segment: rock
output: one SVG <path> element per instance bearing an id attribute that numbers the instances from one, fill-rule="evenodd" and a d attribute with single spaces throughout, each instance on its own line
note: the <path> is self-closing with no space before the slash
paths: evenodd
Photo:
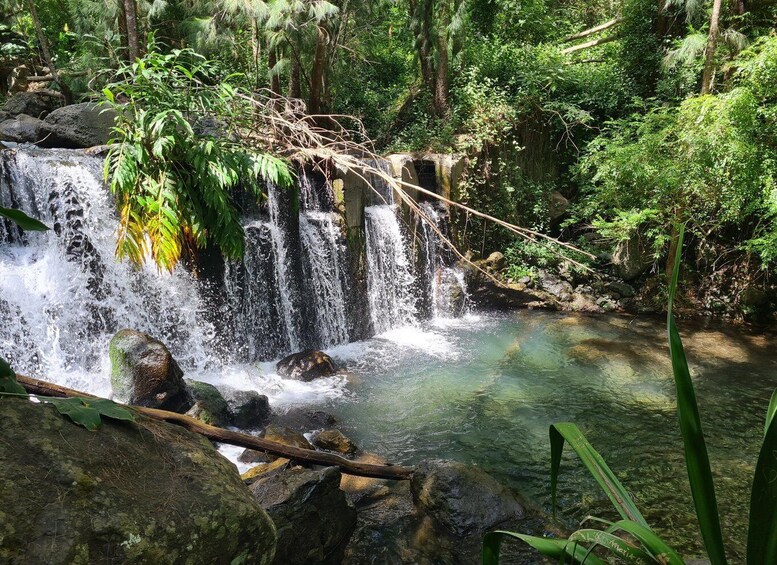
<path id="1" fill-rule="evenodd" d="M 541 271 L 539 275 L 539 283 L 541 287 L 562 302 L 568 302 L 572 300 L 574 291 L 572 286 L 569 282 L 558 278 L 545 271 Z"/>
<path id="2" fill-rule="evenodd" d="M 335 429 L 329 429 L 321 432 L 314 437 L 313 441 L 313 445 L 322 449 L 336 452 L 344 454 L 351 454 L 357 451 L 357 447 L 354 442 L 340 431 Z"/>
<path id="3" fill-rule="evenodd" d="M 411 489 L 415 504 L 452 533 L 461 537 L 475 533 L 482 533 L 502 522 L 523 517 L 524 511 L 522 506 L 511 492 L 492 477 L 480 469 L 457 462 L 441 460 L 425 460 L 417 465 L 411 481 Z"/>
<path id="4" fill-rule="evenodd" d="M 288 428 L 274 425 L 269 425 L 264 430 L 261 435 L 265 439 L 286 445 L 306 449 L 313 450 L 313 446 L 308 441 L 302 434 Z"/>
<path id="5" fill-rule="evenodd" d="M 317 378 L 331 376 L 337 373 L 338 369 L 332 358 L 322 351 L 309 350 L 290 355 L 277 363 L 276 369 L 282 377 L 290 378 L 307 382 L 311 381 Z"/>
<path id="6" fill-rule="evenodd" d="M 104 419 L 102 428 L 93 433 L 61 416 L 53 406 L 4 397 L 0 402 L 0 417 L 4 423 L 0 452 L 0 563 L 45 563 L 51 565 L 127 563 L 245 563 L 270 564 L 275 544 L 275 527 L 237 475 L 234 466 L 214 449 L 208 440 L 178 427 L 137 415 L 135 424 Z"/>
<path id="7" fill-rule="evenodd" d="M 165 345 L 147 334 L 129 329 L 123 329 L 116 333 L 109 343 L 109 355 L 111 363 L 111 383 L 115 398 L 120 401 L 135 405 L 168 410 L 181 413 L 188 411 L 194 403 L 183 379 L 183 372 Z"/>
<path id="8" fill-rule="evenodd" d="M 241 475 L 240 478 L 248 485 L 253 484 L 256 480 L 277 474 L 287 469 L 291 466 L 290 460 L 283 458 L 279 458 L 274 461 L 257 465 L 253 467 Z"/>
<path id="9" fill-rule="evenodd" d="M 269 422 L 272 416 L 272 411 L 267 396 L 262 395 L 255 391 L 240 391 L 224 387 L 223 392 L 227 402 L 231 416 L 231 424 L 237 428 L 246 429 L 256 429 L 260 428 Z"/>
<path id="10" fill-rule="evenodd" d="M 612 255 L 612 261 L 616 274 L 625 281 L 631 281 L 637 278 L 645 272 L 653 263 L 653 255 L 646 249 L 639 236 L 634 236 L 628 240 L 619 242 Z"/>
<path id="11" fill-rule="evenodd" d="M 311 430 L 326 428 L 333 426 L 337 421 L 335 416 L 326 412 L 318 410 L 307 410 L 303 408 L 291 408 L 285 412 L 273 416 L 272 423 L 305 432 Z"/>
<path id="12" fill-rule="evenodd" d="M 345 492 L 349 500 L 358 507 L 373 502 L 377 499 L 385 495 L 384 487 L 388 484 L 388 480 L 343 474 L 340 483 L 340 489 Z M 375 454 L 367 453 L 360 455 L 354 459 L 357 462 L 378 465 L 385 465 L 389 463 L 386 459 Z"/>
<path id="13" fill-rule="evenodd" d="M 245 449 L 237 458 L 239 462 L 244 463 L 266 463 L 272 460 L 270 456 L 264 451 L 259 451 L 251 449 Z"/>
<path id="14" fill-rule="evenodd" d="M 630 298 L 635 296 L 636 292 L 634 288 L 630 285 L 626 283 L 615 281 L 613 281 L 606 284 L 606 289 L 612 293 L 622 298 Z"/>
<path id="15" fill-rule="evenodd" d="M 495 251 L 488 256 L 483 263 L 484 268 L 493 272 L 500 271 L 505 268 L 506 262 L 504 256 L 501 252 Z"/>
<path id="16" fill-rule="evenodd" d="M 18 143 L 34 143 L 42 138 L 45 125 L 42 120 L 24 114 L 20 114 L 14 119 L 8 119 L 0 123 L 0 140 Z"/>
<path id="17" fill-rule="evenodd" d="M 116 115 L 115 111 L 90 102 L 68 105 L 53 111 L 44 119 L 48 136 L 40 145 L 46 147 L 85 148 L 106 144 L 110 138 Z"/>
<path id="18" fill-rule="evenodd" d="M 554 191 L 550 193 L 549 210 L 549 215 L 551 220 L 555 220 L 563 216 L 570 207 L 570 203 L 568 199 L 564 197 L 559 191 Z"/>
<path id="19" fill-rule="evenodd" d="M 266 478 L 259 479 L 250 486 L 251 491 L 273 520 L 278 534 L 277 548 L 274 563 L 278 565 L 310 565 L 322 563 L 329 559 L 333 562 L 339 562 L 335 555 L 343 549 L 356 523 L 356 510 L 346 502 L 345 494 L 339 489 L 341 474 L 337 468 L 331 467 L 318 470 L 310 470 L 296 467 Z"/>
<path id="20" fill-rule="evenodd" d="M 226 427 L 231 425 L 232 417 L 227 402 L 224 398 L 219 390 L 213 385 L 203 382 L 185 379 L 188 390 L 195 403 L 187 414 L 200 420 L 207 424 L 219 427 Z"/>
<path id="21" fill-rule="evenodd" d="M 15 116 L 23 114 L 41 119 L 48 115 L 51 112 L 63 106 L 65 101 L 61 93 L 50 90 L 43 89 L 38 91 L 28 92 L 20 92 L 15 94 L 8 99 L 1 109 L 6 112 L 11 116 Z"/>

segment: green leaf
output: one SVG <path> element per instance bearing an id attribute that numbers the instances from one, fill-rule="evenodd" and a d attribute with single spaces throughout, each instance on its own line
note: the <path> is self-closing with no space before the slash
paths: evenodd
<path id="1" fill-rule="evenodd" d="M 60 413 L 70 418 L 73 422 L 86 428 L 91 431 L 98 430 L 102 426 L 101 416 L 124 421 L 134 421 L 134 416 L 129 410 L 107 399 L 78 397 L 66 398 L 38 397 L 42 401 L 54 405 Z"/>
<path id="2" fill-rule="evenodd" d="M 617 531 L 624 531 L 630 534 L 639 541 L 648 552 L 652 555 L 656 562 L 665 565 L 685 565 L 683 559 L 669 546 L 649 528 L 630 520 L 624 520 L 614 523 L 607 531 L 610 533 Z"/>
<path id="3" fill-rule="evenodd" d="M 9 363 L 4 359 L 0 357 L 0 393 L 23 394 L 27 394 L 25 389 L 17 382 L 15 373 L 11 368 Z"/>
<path id="4" fill-rule="evenodd" d="M 646 522 L 628 493 L 601 456 L 591 445 L 576 425 L 572 423 L 559 423 L 550 426 L 551 460 L 551 484 L 552 504 L 555 513 L 558 478 L 562 453 L 565 440 L 572 447 L 599 485 L 602 490 L 609 498 L 620 515 L 625 519 L 632 520 L 646 526 Z"/>
<path id="5" fill-rule="evenodd" d="M 628 563 L 639 563 L 650 562 L 650 556 L 643 550 L 639 547 L 609 532 L 595 529 L 582 529 L 573 533 L 569 538 L 570 542 L 575 541 L 605 548 L 618 557 L 624 560 Z"/>
<path id="6" fill-rule="evenodd" d="M 15 223 L 21 228 L 27 231 L 48 231 L 50 228 L 41 222 L 35 219 L 30 217 L 23 212 L 19 210 L 0 207 L 0 216 L 8 218 Z"/>
<path id="7" fill-rule="evenodd" d="M 697 517 L 705 546 L 712 565 L 721 565 L 726 563 L 726 559 L 713 480 L 694 389 L 682 343 L 672 312 L 678 284 L 685 225 L 680 225 L 677 248 L 669 294 L 667 324 L 670 353 L 677 393 L 678 414 L 685 450 L 686 464 Z"/>
<path id="8" fill-rule="evenodd" d="M 482 565 L 498 565 L 501 544 L 504 539 L 517 539 L 526 543 L 547 557 L 558 559 L 562 562 L 570 558 L 572 562 L 587 565 L 606 565 L 603 561 L 591 553 L 588 549 L 573 541 L 545 538 L 506 531 L 494 531 L 488 533 L 484 536 L 482 558 Z"/>
<path id="9" fill-rule="evenodd" d="M 747 551 L 747 563 L 755 565 L 765 565 L 777 562 L 777 427 L 774 423 L 774 415 L 777 408 L 777 391 L 774 392 L 767 412 L 765 436 L 760 451 L 756 466 L 751 495 Z"/>

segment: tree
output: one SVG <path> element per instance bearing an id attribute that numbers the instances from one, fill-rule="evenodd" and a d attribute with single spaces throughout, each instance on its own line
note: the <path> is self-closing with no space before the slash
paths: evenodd
<path id="1" fill-rule="evenodd" d="M 714 71 L 714 61 L 716 45 L 718 40 L 720 16 L 721 12 L 722 0 L 714 0 L 710 20 L 708 35 L 704 55 L 704 67 L 702 79 L 701 92 L 702 95 L 711 93 Z"/>

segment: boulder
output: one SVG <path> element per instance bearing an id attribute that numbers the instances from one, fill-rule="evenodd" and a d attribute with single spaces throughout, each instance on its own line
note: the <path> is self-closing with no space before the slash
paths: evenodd
<path id="1" fill-rule="evenodd" d="M 476 533 L 482 533 L 502 522 L 523 517 L 524 511 L 515 495 L 495 479 L 480 469 L 457 462 L 442 460 L 425 460 L 417 465 L 411 481 L 411 487 L 414 503 L 425 513 L 429 515 L 454 535 L 462 537 Z"/>
<path id="2" fill-rule="evenodd" d="M 292 463 L 289 459 L 279 458 L 273 461 L 256 465 L 241 475 L 241 478 L 248 486 L 260 478 L 265 478 L 279 473 L 291 467 Z"/>
<path id="3" fill-rule="evenodd" d="M 198 419 L 207 424 L 219 427 L 226 427 L 231 425 L 232 417 L 227 402 L 224 398 L 219 390 L 213 385 L 199 381 L 185 379 L 188 390 L 194 402 L 194 404 L 187 414 Z"/>
<path id="4" fill-rule="evenodd" d="M 618 297 L 625 298 L 630 298 L 635 296 L 636 292 L 634 288 L 630 285 L 623 282 L 613 281 L 606 284 L 606 290 Z"/>
<path id="5" fill-rule="evenodd" d="M 0 563 L 65 565 L 80 563 L 97 565 L 158 563 L 269 564 L 274 556 L 275 529 L 268 516 L 241 481 L 233 465 L 216 451 L 209 441 L 178 426 L 166 424 L 137 415 L 134 423 L 104 419 L 103 428 L 93 433 L 61 416 L 53 406 L 4 397 L 0 402 L 0 418 L 4 422 L 0 452 Z"/>
<path id="6" fill-rule="evenodd" d="M 23 114 L 22 114 L 13 119 L 8 119 L 0 123 L 0 140 L 18 143 L 34 143 L 41 139 L 46 124 L 42 120 Z"/>
<path id="7" fill-rule="evenodd" d="M 90 102 L 68 105 L 53 111 L 44 119 L 48 136 L 39 144 L 45 147 L 86 148 L 106 144 L 110 138 L 116 115 L 115 111 Z"/>
<path id="8" fill-rule="evenodd" d="M 486 271 L 496 272 L 500 271 L 506 267 L 506 261 L 504 255 L 498 251 L 493 251 L 483 262 L 483 267 Z"/>
<path id="9" fill-rule="evenodd" d="M 311 350 L 297 353 L 288 356 L 277 363 L 276 369 L 282 377 L 290 378 L 307 382 L 311 381 L 317 378 L 331 376 L 337 373 L 338 369 L 332 358 L 322 351 Z"/>
<path id="10" fill-rule="evenodd" d="M 344 454 L 351 454 L 357 451 L 358 448 L 354 442 L 340 431 L 335 429 L 329 429 L 321 432 L 313 438 L 313 445 L 319 448 Z"/>
<path id="11" fill-rule="evenodd" d="M 183 372 L 165 345 L 147 334 L 129 329 L 123 329 L 116 333 L 109 343 L 109 354 L 111 365 L 111 384 L 115 398 L 120 401 L 135 405 L 168 410 L 184 413 L 192 407 L 193 401 L 183 379 Z"/>
<path id="12" fill-rule="evenodd" d="M 266 452 L 262 451 L 255 450 L 247 448 L 238 456 L 237 460 L 242 463 L 269 463 L 272 459 Z"/>
<path id="13" fill-rule="evenodd" d="M 250 486 L 250 490 L 272 519 L 276 527 L 278 540 L 274 563 L 278 565 L 312 565 L 328 562 L 339 562 L 335 555 L 344 549 L 356 522 L 356 510 L 347 503 L 345 495 L 339 488 L 342 473 L 335 467 L 313 470 L 296 467 L 268 477 L 259 479 Z"/>
<path id="14" fill-rule="evenodd" d="M 262 432 L 261 437 L 274 442 L 303 449 L 313 450 L 313 447 L 303 435 L 289 428 L 275 425 L 269 425 Z"/>
<path id="15" fill-rule="evenodd" d="M 539 283 L 542 289 L 548 292 L 562 302 L 568 302 L 572 301 L 574 297 L 573 294 L 574 292 L 573 287 L 569 282 L 556 277 L 545 271 L 541 271 L 539 275 Z"/>
<path id="16" fill-rule="evenodd" d="M 569 200 L 563 196 L 559 191 L 552 191 L 550 195 L 549 204 L 549 215 L 551 220 L 556 220 L 564 215 L 570 206 Z"/>
<path id="17" fill-rule="evenodd" d="M 281 414 L 274 415 L 272 423 L 288 427 L 300 431 L 307 431 L 317 429 L 327 428 L 333 426 L 337 421 L 335 416 L 324 411 L 318 410 L 313 410 L 297 407 L 293 407 Z"/>
<path id="18" fill-rule="evenodd" d="M 272 411 L 267 396 L 252 390 L 248 391 L 240 391 L 224 387 L 223 392 L 229 409 L 231 421 L 231 425 L 243 429 L 256 429 L 260 428 L 269 422 L 272 415 Z"/>
<path id="19" fill-rule="evenodd" d="M 637 278 L 650 268 L 653 263 L 653 255 L 645 247 L 638 235 L 629 239 L 618 243 L 612 255 L 612 263 L 616 273 L 619 277 L 625 281 L 631 281 Z"/>
<path id="20" fill-rule="evenodd" d="M 12 116 L 23 114 L 37 118 L 43 118 L 53 111 L 63 106 L 65 101 L 62 94 L 51 90 L 43 89 L 38 91 L 26 92 L 19 92 L 10 97 L 3 106 L 2 110 Z"/>

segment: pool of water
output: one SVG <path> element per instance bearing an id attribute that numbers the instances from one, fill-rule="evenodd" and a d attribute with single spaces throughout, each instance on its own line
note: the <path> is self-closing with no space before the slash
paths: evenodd
<path id="1" fill-rule="evenodd" d="M 348 369 L 349 376 L 300 401 L 334 413 L 340 421 L 340 427 L 364 449 L 384 456 L 393 462 L 411 464 L 425 458 L 448 458 L 479 465 L 541 507 L 550 510 L 548 426 L 554 422 L 568 421 L 577 423 L 632 494 L 651 526 L 687 557 L 703 554 L 689 491 L 675 409 L 675 395 L 662 320 L 585 316 L 529 311 L 515 313 L 471 315 L 457 320 L 440 320 L 421 327 L 398 329 L 364 342 L 332 349 L 329 353 Z M 681 323 L 710 453 L 728 550 L 733 561 L 743 561 L 750 486 L 768 401 L 777 384 L 777 339 L 728 326 Z M 561 519 L 572 528 L 588 515 L 615 518 L 608 502 L 579 462 L 568 452 L 563 461 L 559 497 Z"/>

